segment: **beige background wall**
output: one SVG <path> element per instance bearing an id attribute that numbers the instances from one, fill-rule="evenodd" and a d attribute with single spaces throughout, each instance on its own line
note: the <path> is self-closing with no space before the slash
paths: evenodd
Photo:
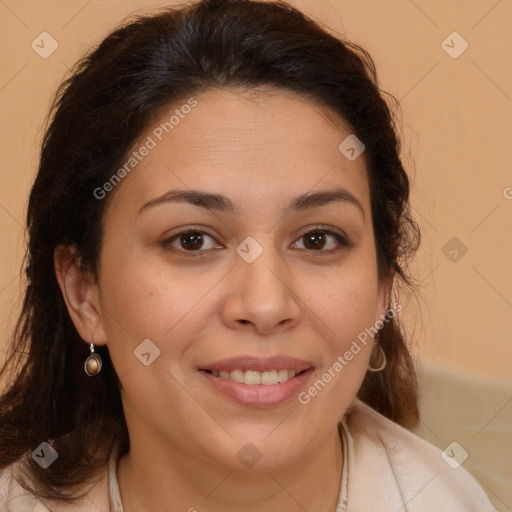
<path id="1" fill-rule="evenodd" d="M 404 159 L 413 177 L 413 212 L 423 231 L 423 244 L 412 270 L 421 285 L 417 297 L 406 297 L 408 320 L 421 377 L 423 424 L 420 434 L 443 449 L 452 439 L 463 439 L 471 456 L 465 465 L 477 475 L 500 510 L 511 510 L 510 482 L 512 469 L 500 456 L 509 440 L 512 420 L 512 339 L 510 323 L 512 316 L 512 63 L 512 2 L 505 0 L 444 1 L 406 0 L 298 0 L 292 3 L 328 24 L 333 31 L 367 48 L 376 62 L 382 87 L 400 99 L 403 112 Z M 0 0 L 0 109 L 3 118 L 0 127 L 0 318 L 3 324 L 0 345 L 4 349 L 15 314 L 20 286 L 19 273 L 24 241 L 23 222 L 29 188 L 35 172 L 42 124 L 54 90 L 66 71 L 90 45 L 97 42 L 122 19 L 137 10 L 166 4 L 141 0 L 72 0 L 68 2 L 15 0 Z M 47 32 L 59 43 L 56 51 L 44 60 L 30 45 L 43 32 Z M 474 410 L 475 417 L 456 416 L 454 411 Z M 47 50 L 51 41 L 44 35 Z"/>

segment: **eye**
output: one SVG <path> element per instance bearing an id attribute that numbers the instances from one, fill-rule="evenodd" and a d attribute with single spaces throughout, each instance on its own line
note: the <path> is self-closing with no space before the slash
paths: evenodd
<path id="1" fill-rule="evenodd" d="M 329 253 L 337 251 L 344 247 L 349 247 L 349 242 L 345 237 L 331 230 L 323 228 L 320 226 L 312 229 L 301 235 L 300 240 L 304 240 L 302 247 L 310 252 L 325 252 Z M 295 245 L 300 242 L 296 242 Z"/>
<path id="2" fill-rule="evenodd" d="M 190 228 L 181 231 L 175 234 L 171 237 L 161 242 L 162 247 L 184 255 L 193 257 L 202 256 L 205 251 L 209 250 L 222 248 L 209 233 L 203 230 Z M 318 226 L 302 234 L 299 240 L 304 240 L 303 246 L 298 249 L 304 249 L 309 252 L 328 253 L 332 253 L 350 245 L 347 239 L 342 235 L 331 230 Z M 294 244 L 295 247 L 299 241 Z"/>
<path id="3" fill-rule="evenodd" d="M 170 248 L 174 251 L 183 253 L 187 256 L 197 257 L 204 251 L 222 247 L 217 244 L 212 236 L 208 232 L 196 229 L 187 229 L 175 234 L 170 238 L 165 240 L 161 244 L 165 249 Z"/>

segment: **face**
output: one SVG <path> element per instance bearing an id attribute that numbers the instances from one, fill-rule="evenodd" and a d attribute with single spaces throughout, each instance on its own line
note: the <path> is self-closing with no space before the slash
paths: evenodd
<path id="1" fill-rule="evenodd" d="M 98 315 L 93 342 L 107 345 L 122 386 L 122 398 L 131 439 L 150 439 L 186 456 L 241 469 L 241 449 L 249 441 L 264 455 L 258 465 L 263 468 L 291 462 L 314 448 L 335 427 L 356 394 L 365 375 L 371 350 L 370 341 L 348 360 L 344 356 L 364 329 L 373 326 L 386 307 L 388 288 L 378 280 L 368 181 L 363 154 L 351 162 L 337 147 L 351 132 L 348 126 L 317 105 L 285 91 L 249 92 L 217 90 L 198 94 L 191 109 L 177 105 L 167 108 L 136 144 L 137 162 L 116 186 L 104 218 L 103 246 L 99 263 L 99 278 L 93 289 Z M 168 133 L 161 127 L 178 108 L 181 114 Z"/>

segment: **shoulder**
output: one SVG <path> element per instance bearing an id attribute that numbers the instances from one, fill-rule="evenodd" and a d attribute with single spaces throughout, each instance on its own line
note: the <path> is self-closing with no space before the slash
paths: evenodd
<path id="1" fill-rule="evenodd" d="M 348 510 L 356 510 L 364 506 L 373 510 L 388 510 L 392 507 L 404 508 L 411 512 L 425 512 L 433 510 L 449 510 L 453 512 L 495 512 L 495 509 L 480 486 L 463 467 L 456 464 L 449 465 L 443 458 L 440 450 L 399 425 L 386 418 L 359 400 L 356 400 L 346 416 L 345 423 L 348 431 L 349 441 L 349 505 L 355 505 Z M 387 501 L 385 507 L 381 500 L 384 495 Z"/>
<path id="2" fill-rule="evenodd" d="M 20 474 L 20 462 L 17 462 L 0 469 L 0 512 L 75 512 L 90 511 L 91 502 L 95 504 L 101 511 L 107 511 L 110 509 L 108 493 L 108 473 L 107 468 L 94 483 L 88 485 L 88 489 L 84 500 L 73 504 L 40 499 L 20 485 L 18 478 Z"/>
<path id="3" fill-rule="evenodd" d="M 0 512 L 46 512 L 47 508 L 40 508 L 44 507 L 36 498 L 19 484 L 16 477 L 19 463 L 14 463 L 1 469 L 0 470 Z"/>

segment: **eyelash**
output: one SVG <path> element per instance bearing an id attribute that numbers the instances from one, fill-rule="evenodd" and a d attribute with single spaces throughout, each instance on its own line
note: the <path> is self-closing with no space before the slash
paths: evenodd
<path id="1" fill-rule="evenodd" d="M 300 240 L 311 234 L 325 234 L 334 237 L 338 245 L 337 249 L 323 250 L 313 250 L 303 249 L 312 254 L 321 256 L 324 255 L 329 255 L 342 249 L 350 247 L 351 245 L 347 238 L 329 229 L 318 226 L 315 227 L 303 233 L 298 240 Z M 186 257 L 202 257 L 207 250 L 203 250 L 189 251 L 172 247 L 170 247 L 171 243 L 180 238 L 181 236 L 189 234 L 205 234 L 214 239 L 214 236 L 204 230 L 191 228 L 187 228 L 173 235 L 172 237 L 161 242 L 161 246 L 165 249 L 169 249 L 174 252 L 180 253 Z"/>

